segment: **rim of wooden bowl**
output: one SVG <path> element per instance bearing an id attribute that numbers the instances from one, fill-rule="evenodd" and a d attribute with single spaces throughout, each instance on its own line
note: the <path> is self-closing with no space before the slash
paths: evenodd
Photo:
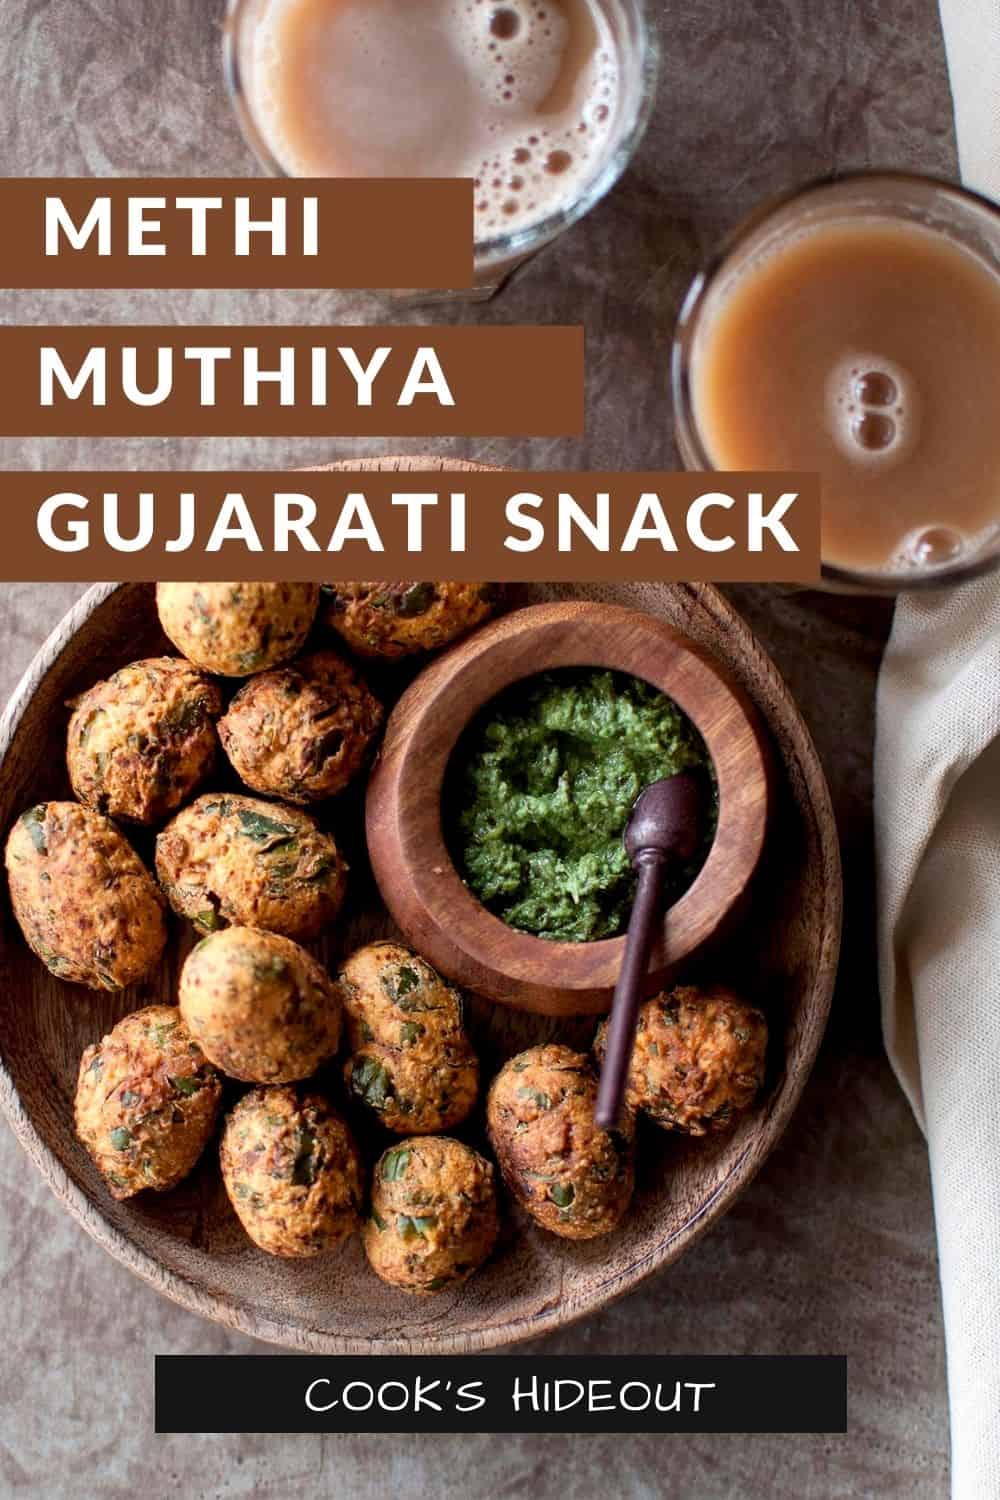
<path id="1" fill-rule="evenodd" d="M 507 1345 L 542 1335 L 603 1308 L 634 1289 L 646 1277 L 672 1263 L 729 1208 L 737 1195 L 747 1186 L 786 1128 L 808 1078 L 826 1026 L 837 968 L 842 907 L 839 849 L 828 787 L 809 733 L 776 668 L 746 624 L 717 590 L 708 585 L 675 585 L 688 592 L 721 635 L 734 641 L 754 663 L 755 676 L 768 700 L 781 704 L 786 757 L 805 790 L 813 817 L 822 899 L 816 942 L 815 979 L 797 1031 L 794 1069 L 787 1068 L 762 1110 L 758 1127 L 723 1179 L 693 1217 L 620 1270 L 594 1283 L 573 1300 L 548 1303 L 541 1312 L 472 1330 L 440 1330 L 431 1341 L 397 1340 L 388 1329 L 384 1340 L 354 1339 L 268 1317 L 232 1298 L 211 1294 L 146 1252 L 106 1218 L 102 1202 L 89 1198 L 54 1154 L 22 1104 L 5 1060 L 0 1056 L 0 1105 L 21 1145 L 55 1195 L 88 1234 L 112 1256 L 162 1294 L 192 1312 L 256 1338 L 305 1352 L 324 1354 L 465 1353 Z M 122 584 L 102 583 L 87 591 L 47 638 L 18 685 L 0 722 L 0 765 L 6 754 L 27 706 L 44 677 L 57 663 L 70 639 Z M 459 467 L 438 461 L 425 467 Z"/>
<path id="2" fill-rule="evenodd" d="M 449 850 L 441 813 L 453 750 L 476 715 L 508 687 L 546 670 L 573 667 L 606 668 L 642 678 L 671 697 L 700 731 L 714 766 L 719 796 L 718 827 L 705 864 L 682 898 L 663 917 L 647 980 L 647 992 L 654 993 L 674 970 L 720 931 L 747 889 L 763 850 L 770 800 L 768 760 L 756 711 L 718 659 L 663 620 L 620 605 L 585 600 L 527 605 L 483 627 L 428 664 L 395 704 L 368 788 L 366 823 L 370 861 L 383 901 L 408 940 L 452 980 L 498 1003 L 550 1016 L 598 1014 L 608 1009 L 624 953 L 625 936 L 581 943 L 552 941 L 512 928 L 482 905 L 459 875 Z"/>

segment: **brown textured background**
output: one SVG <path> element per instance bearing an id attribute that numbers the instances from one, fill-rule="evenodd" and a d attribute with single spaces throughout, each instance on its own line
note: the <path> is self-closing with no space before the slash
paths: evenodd
<path id="1" fill-rule="evenodd" d="M 549 1352 L 844 1352 L 850 1357 L 850 1434 L 844 1438 L 571 1438 L 153 1437 L 152 1357 L 155 1352 L 241 1352 L 262 1347 L 186 1315 L 113 1263 L 63 1214 L 5 1131 L 1 1136 L 0 1496 L 128 1500 L 147 1492 L 199 1497 L 408 1497 L 612 1495 L 629 1500 L 671 1492 L 684 1500 L 867 1500 L 875 1495 L 940 1500 L 947 1494 L 947 1428 L 942 1337 L 926 1151 L 881 1051 L 872 946 L 870 767 L 872 692 L 886 609 L 784 590 L 731 589 L 733 596 L 778 659 L 813 728 L 832 783 L 844 840 L 849 917 L 842 975 L 828 1039 L 790 1134 L 734 1211 L 679 1264 L 606 1313 L 535 1346 Z M 660 468 L 674 464 L 665 382 L 668 333 L 679 298 L 699 257 L 724 228 L 764 194 L 834 168 L 883 164 L 954 173 L 951 113 L 935 0 L 656 0 L 666 57 L 654 123 L 636 164 L 613 196 L 477 317 L 494 322 L 587 321 L 588 423 L 585 440 L 436 443 L 441 452 L 523 467 Z M 6 174 L 238 174 L 251 169 L 220 88 L 215 36 L 222 0 L 5 0 L 0 10 L 0 53 L 7 62 L 0 149 Z M 374 299 L 333 293 L 0 293 L 3 322 L 348 322 L 379 316 Z M 377 442 L 62 440 L 0 443 L 0 466 L 71 468 L 292 466 L 387 450 Z M 0 693 L 4 696 L 78 587 L 19 584 L 0 587 Z"/>

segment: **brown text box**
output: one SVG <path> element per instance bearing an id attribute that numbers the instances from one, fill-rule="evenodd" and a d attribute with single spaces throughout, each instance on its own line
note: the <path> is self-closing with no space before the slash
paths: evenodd
<path id="1" fill-rule="evenodd" d="M 805 474 L 419 472 L 309 471 L 290 473 L 9 473 L 5 475 L 4 575 L 12 579 L 276 579 L 325 580 L 379 578 L 587 581 L 618 580 L 816 581 L 820 565 L 819 479 Z"/>
<path id="2" fill-rule="evenodd" d="M 356 327 L 225 327 L 191 328 L 136 326 L 114 328 L 0 327 L 0 436 L 546 436 L 582 434 L 584 421 L 584 335 L 580 326 Z M 357 370 L 371 371 L 370 404 L 364 406 Z M 247 378 L 257 396 L 257 404 L 247 404 Z M 82 375 L 88 375 L 74 399 L 68 393 Z M 435 384 L 431 354 L 445 382 Z M 283 383 L 268 377 L 283 370 L 291 374 Z M 375 374 L 380 348 L 390 350 Z M 224 358 L 209 357 L 210 350 L 228 351 Z M 455 404 L 443 404 L 444 387 Z M 406 388 L 409 379 L 428 389 Z"/>
<path id="3" fill-rule="evenodd" d="M 0 239 L 0 288 L 464 288 L 473 281 L 473 187 L 470 179 L 156 179 L 0 178 L 0 212 L 5 231 Z M 279 222 L 284 215 L 285 254 L 274 254 L 278 241 L 265 232 L 247 232 L 247 220 Z M 162 245 L 165 253 L 128 253 L 141 242 L 153 250 Z"/>

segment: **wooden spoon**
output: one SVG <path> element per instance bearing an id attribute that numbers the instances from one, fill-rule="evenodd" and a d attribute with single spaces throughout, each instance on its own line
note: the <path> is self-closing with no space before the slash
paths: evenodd
<path id="1" fill-rule="evenodd" d="M 650 784 L 637 798 L 624 833 L 624 845 L 639 879 L 628 929 L 625 952 L 613 997 L 605 1057 L 602 1065 L 595 1115 L 596 1125 L 607 1130 L 618 1125 L 633 1046 L 642 991 L 660 913 L 665 878 L 672 862 L 685 863 L 695 854 L 701 837 L 702 785 L 692 772 L 682 772 Z"/>

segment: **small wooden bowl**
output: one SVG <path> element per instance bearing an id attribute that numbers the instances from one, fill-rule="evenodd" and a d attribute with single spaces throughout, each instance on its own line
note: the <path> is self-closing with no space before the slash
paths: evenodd
<path id="1" fill-rule="evenodd" d="M 451 860 L 443 828 L 442 805 L 449 762 L 460 736 L 483 706 L 512 684 L 544 670 L 568 667 L 603 667 L 640 677 L 668 694 L 697 726 L 711 754 L 719 791 L 719 826 L 707 860 L 693 885 L 667 913 L 651 961 L 647 989 L 655 993 L 677 967 L 718 934 L 745 893 L 763 849 L 769 802 L 768 760 L 758 717 L 749 700 L 715 658 L 659 618 L 611 604 L 573 602 L 535 605 L 504 617 L 443 654 L 417 677 L 393 710 L 367 796 L 367 835 L 371 863 L 383 900 L 409 941 L 452 980 L 498 1002 L 552 1016 L 594 1014 L 608 1010 L 624 952 L 625 937 L 582 943 L 548 941 L 512 928 L 488 911 L 467 888 Z"/>

